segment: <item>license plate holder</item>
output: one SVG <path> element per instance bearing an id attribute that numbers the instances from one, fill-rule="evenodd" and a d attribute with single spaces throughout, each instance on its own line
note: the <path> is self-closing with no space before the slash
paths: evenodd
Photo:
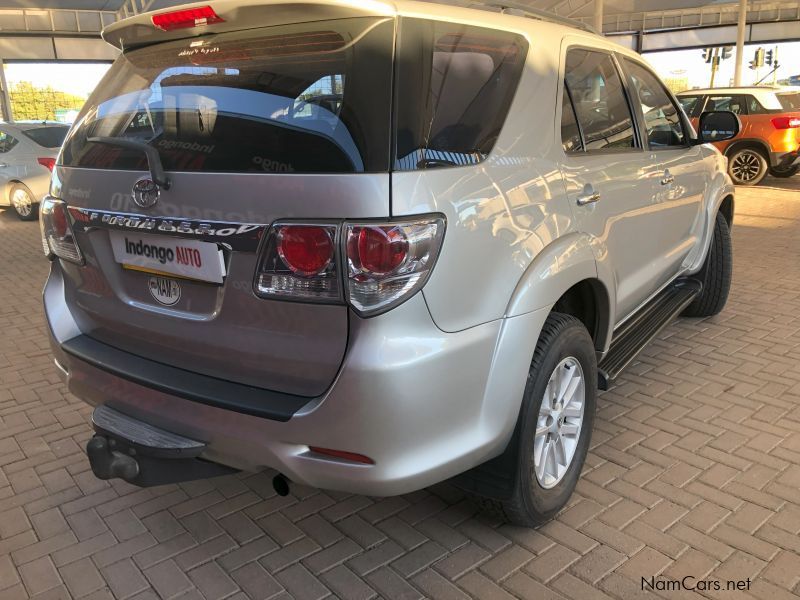
<path id="1" fill-rule="evenodd" d="M 222 284 L 226 275 L 226 270 L 223 252 L 216 243 L 159 235 L 112 231 L 109 235 L 115 261 L 127 269 L 135 270 L 157 275 L 170 276 L 218 284 Z"/>

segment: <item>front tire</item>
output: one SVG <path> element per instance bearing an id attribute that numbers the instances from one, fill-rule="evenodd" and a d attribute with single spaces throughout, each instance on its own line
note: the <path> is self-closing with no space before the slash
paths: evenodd
<path id="1" fill-rule="evenodd" d="M 519 526 L 534 527 L 552 519 L 567 502 L 575 488 L 588 452 L 596 407 L 597 385 L 597 366 L 594 345 L 584 325 L 577 318 L 553 311 L 548 317 L 542 329 L 530 368 L 519 418 L 510 450 L 516 453 L 512 477 L 510 493 L 498 500 L 493 494 L 483 494 L 480 503 L 505 520 Z"/>
<path id="2" fill-rule="evenodd" d="M 736 185 L 741 185 L 752 186 L 761 182 L 766 175 L 769 169 L 768 161 L 762 152 L 753 147 L 745 147 L 736 150 L 729 155 L 728 172 L 731 178 Z"/>
<path id="3" fill-rule="evenodd" d="M 38 209 L 38 204 L 36 203 L 33 195 L 29 188 L 22 183 L 13 185 L 9 193 L 9 202 L 14 209 L 19 219 L 23 221 L 31 221 L 37 219 Z"/>
<path id="4" fill-rule="evenodd" d="M 723 309 L 727 301 L 731 284 L 733 263 L 732 254 L 732 245 L 729 225 L 722 213 L 717 212 L 714 229 L 708 253 L 701 269 L 695 277 L 701 281 L 703 287 L 701 293 L 683 312 L 683 316 L 692 317 L 704 317 L 716 315 Z"/>

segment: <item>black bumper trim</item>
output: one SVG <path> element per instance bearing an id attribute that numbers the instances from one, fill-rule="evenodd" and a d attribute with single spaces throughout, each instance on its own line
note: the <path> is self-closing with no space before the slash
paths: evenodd
<path id="1" fill-rule="evenodd" d="M 98 341 L 86 335 L 80 335 L 61 343 L 61 347 L 64 352 L 97 368 L 143 386 L 202 404 L 276 421 L 287 422 L 298 410 L 315 399 L 306 397 L 282 393 L 215 378 L 159 363 L 118 349 Z"/>

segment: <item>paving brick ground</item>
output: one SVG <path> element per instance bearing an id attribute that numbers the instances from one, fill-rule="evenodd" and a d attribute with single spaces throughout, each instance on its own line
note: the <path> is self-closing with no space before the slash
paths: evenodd
<path id="1" fill-rule="evenodd" d="M 7 211 L 0 218 L 0 598 L 303 598 L 587 598 L 697 598 L 692 592 L 642 592 L 641 577 L 752 580 L 750 591 L 706 593 L 710 598 L 797 598 L 800 591 L 800 289 L 800 179 L 789 182 L 773 180 L 754 190 L 739 190 L 735 230 L 735 281 L 728 307 L 720 316 L 703 321 L 681 320 L 666 330 L 625 374 L 616 389 L 602 395 L 588 466 L 569 507 L 554 521 L 536 531 L 513 528 L 481 515 L 447 484 L 398 498 L 376 499 L 295 487 L 287 499 L 274 495 L 268 474 L 247 474 L 210 481 L 145 490 L 98 481 L 91 475 L 82 448 L 90 435 L 88 410 L 59 384 L 50 357 L 38 298 L 48 265 L 41 255 L 37 224 L 17 222 Z"/>

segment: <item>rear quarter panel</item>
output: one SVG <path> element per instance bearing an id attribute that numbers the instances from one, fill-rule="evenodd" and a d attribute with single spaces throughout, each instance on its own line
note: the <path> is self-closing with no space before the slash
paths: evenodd
<path id="1" fill-rule="evenodd" d="M 525 67 L 515 97 L 498 141 L 489 158 L 479 165 L 423 171 L 393 173 L 392 205 L 394 216 L 440 211 L 447 216 L 447 229 L 441 255 L 423 293 L 435 322 L 443 331 L 454 332 L 503 317 L 515 288 L 534 258 L 547 246 L 575 227 L 554 150 L 560 151 L 560 132 L 556 138 L 554 110 L 557 105 L 558 53 L 563 27 L 538 27 L 535 34 L 525 30 L 518 31 L 527 38 L 530 46 Z"/>

